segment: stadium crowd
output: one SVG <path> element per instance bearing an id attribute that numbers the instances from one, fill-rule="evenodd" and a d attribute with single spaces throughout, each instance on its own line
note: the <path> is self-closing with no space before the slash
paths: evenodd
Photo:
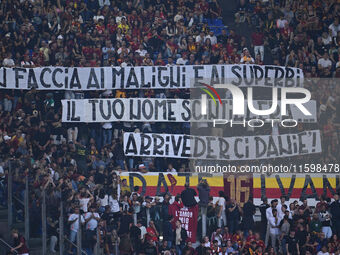
<path id="1" fill-rule="evenodd" d="M 23 197 L 25 175 L 30 179 L 30 219 L 32 236 L 41 236 L 41 191 L 47 192 L 47 222 L 51 252 L 57 250 L 60 200 L 64 201 L 65 223 L 70 241 L 75 242 L 78 228 L 83 227 L 83 246 L 89 255 L 94 252 L 97 238 L 96 229 L 99 228 L 99 248 L 103 254 L 116 254 L 116 248 L 122 254 L 162 254 L 167 255 L 214 254 L 340 254 L 340 204 L 338 195 L 334 195 L 334 201 L 322 196 L 315 209 L 309 207 L 306 200 L 289 204 L 282 199 L 261 204 L 261 227 L 255 226 L 253 218 L 255 208 L 251 198 L 242 206 L 221 193 L 216 203 L 209 196 L 209 184 L 202 182 L 199 188 L 200 207 L 207 208 L 207 233 L 198 246 L 186 241 L 186 233 L 178 222 L 173 222 L 169 209 L 174 204 L 181 206 L 192 200 L 193 191 L 188 188 L 181 194 L 174 194 L 174 202 L 167 193 L 161 198 L 142 197 L 119 176 L 119 171 L 163 172 L 189 171 L 187 162 L 175 159 L 124 157 L 121 131 L 184 133 L 188 127 L 181 123 L 144 123 L 66 124 L 61 122 L 61 98 L 120 97 L 185 97 L 186 93 L 177 90 L 113 91 L 97 92 L 25 91 L 0 89 L 0 153 L 2 162 L 0 168 L 0 204 L 6 206 L 6 191 L 9 160 L 12 158 L 13 190 L 19 197 Z M 339 5 L 337 1 L 239 0 L 234 24 L 219 31 L 207 23 L 221 19 L 221 3 L 216 0 L 130 0 L 126 1 L 116 0 L 55 0 L 1 0 L 0 5 L 0 58 L 2 67 L 76 66 L 82 67 L 115 66 L 221 64 L 267 64 L 300 67 L 307 78 L 305 85 L 311 92 L 318 105 L 318 128 L 322 131 L 323 151 L 322 162 L 339 162 L 340 90 L 336 78 L 340 78 L 340 42 Z M 246 24 L 253 32 L 247 36 L 238 34 L 238 27 Z M 22 220 L 20 209 L 14 208 L 15 220 Z M 304 156 L 305 161 L 319 159 Z M 79 227 L 79 214 L 83 225 Z M 71 245 L 66 250 L 73 253 Z"/>

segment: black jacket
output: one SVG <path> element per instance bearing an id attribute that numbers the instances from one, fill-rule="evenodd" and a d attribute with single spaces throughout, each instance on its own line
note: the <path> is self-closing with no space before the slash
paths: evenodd
<path id="1" fill-rule="evenodd" d="M 199 204 L 203 206 L 207 206 L 209 202 L 210 188 L 208 185 L 204 184 L 202 184 L 200 183 L 197 187 L 199 194 Z"/>
<path id="2" fill-rule="evenodd" d="M 335 221 L 340 221 L 340 202 L 339 200 L 337 201 L 333 201 L 330 206 L 330 212 L 332 216 L 332 220 Z"/>

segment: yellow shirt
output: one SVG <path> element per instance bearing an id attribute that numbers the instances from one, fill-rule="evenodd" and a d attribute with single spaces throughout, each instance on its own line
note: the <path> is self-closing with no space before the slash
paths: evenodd
<path id="1" fill-rule="evenodd" d="M 129 29 L 129 27 L 126 23 L 125 25 L 121 23 L 118 25 L 118 29 L 119 27 L 125 35 Z"/>

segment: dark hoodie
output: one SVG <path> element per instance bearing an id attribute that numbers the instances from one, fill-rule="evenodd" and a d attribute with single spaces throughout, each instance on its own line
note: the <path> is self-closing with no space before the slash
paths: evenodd
<path id="1" fill-rule="evenodd" d="M 207 206 L 209 202 L 210 189 L 209 185 L 202 183 L 200 183 L 197 187 L 199 194 L 199 204 L 202 206 Z"/>

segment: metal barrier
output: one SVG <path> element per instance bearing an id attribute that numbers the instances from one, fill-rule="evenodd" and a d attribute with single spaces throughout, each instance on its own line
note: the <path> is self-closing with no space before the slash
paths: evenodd
<path id="1" fill-rule="evenodd" d="M 11 159 L 8 162 L 8 175 L 7 184 L 8 206 L 8 229 L 11 229 L 13 225 L 13 211 L 14 201 L 18 203 L 23 207 L 24 211 L 24 222 L 25 228 L 24 226 L 25 231 L 24 236 L 26 240 L 30 240 L 29 217 L 29 182 L 27 174 L 25 177 L 25 189 L 24 200 L 22 200 L 18 197 L 13 194 L 13 177 L 12 168 L 13 160 L 15 163 L 15 160 Z"/>
<path id="2" fill-rule="evenodd" d="M 77 251 L 77 253 L 79 249 L 81 255 L 82 254 L 88 255 L 88 253 L 84 250 L 80 248 L 79 247 L 79 246 L 74 243 L 65 236 L 61 237 L 61 240 L 66 241 L 78 250 Z M 63 250 L 62 250 L 58 253 L 62 254 L 64 254 L 63 252 L 65 251 Z M 58 231 L 59 233 L 60 236 L 60 231 Z"/>
<path id="3" fill-rule="evenodd" d="M 0 237 L 0 242 L 4 245 L 10 250 L 14 248 L 15 247 L 13 247 L 4 240 L 1 238 Z M 19 254 L 18 253 L 15 249 L 14 252 L 15 254 Z"/>
<path id="4" fill-rule="evenodd" d="M 33 187 L 32 177 L 25 171 L 31 167 L 28 165 L 23 165 L 18 159 L 11 159 L 7 161 L 8 173 L 7 183 L 8 229 L 8 234 L 9 236 L 16 220 L 16 211 L 13 210 L 17 207 L 23 208 L 23 216 L 24 224 L 19 223 L 20 227 L 19 227 L 22 231 L 26 241 L 26 245 L 31 249 L 40 249 L 39 251 L 43 255 L 49 254 L 49 249 L 48 242 L 53 240 L 49 235 L 47 218 L 50 217 L 51 210 L 49 200 L 48 185 L 47 185 L 41 189 Z M 85 249 L 83 245 L 83 229 L 81 221 L 81 217 L 79 217 L 79 226 L 76 242 L 73 243 L 66 235 L 68 232 L 66 228 L 67 215 L 65 213 L 65 205 L 63 201 L 63 197 L 61 197 L 59 206 L 60 210 L 59 218 L 53 220 L 59 219 L 58 228 L 56 231 L 59 244 L 59 249 L 58 254 L 64 254 L 67 252 L 66 243 L 75 250 L 77 255 L 87 255 L 87 248 Z M 99 229 L 101 228 L 97 227 L 97 242 L 95 246 L 90 248 L 94 255 L 101 255 L 100 239 L 102 237 Z M 26 173 L 24 177 L 20 181 L 20 185 L 17 185 L 16 172 L 18 166 L 20 169 L 20 173 Z M 41 241 L 35 242 L 37 246 L 29 247 L 29 244 L 34 245 L 31 238 L 33 233 L 38 236 L 42 236 Z M 30 202 L 31 194 L 36 195 L 33 201 L 40 205 L 35 207 L 40 211 L 31 211 L 33 207 Z M 11 249 L 11 247 L 5 240 L 11 240 L 6 235 L 6 239 L 0 239 L 0 243 Z M 147 211 L 147 222 L 149 223 L 151 219 L 149 208 Z M 115 247 L 115 254 L 119 255 L 118 242 Z M 137 224 L 137 215 L 135 214 L 134 220 Z M 36 214 L 41 214 L 41 220 Z"/>

